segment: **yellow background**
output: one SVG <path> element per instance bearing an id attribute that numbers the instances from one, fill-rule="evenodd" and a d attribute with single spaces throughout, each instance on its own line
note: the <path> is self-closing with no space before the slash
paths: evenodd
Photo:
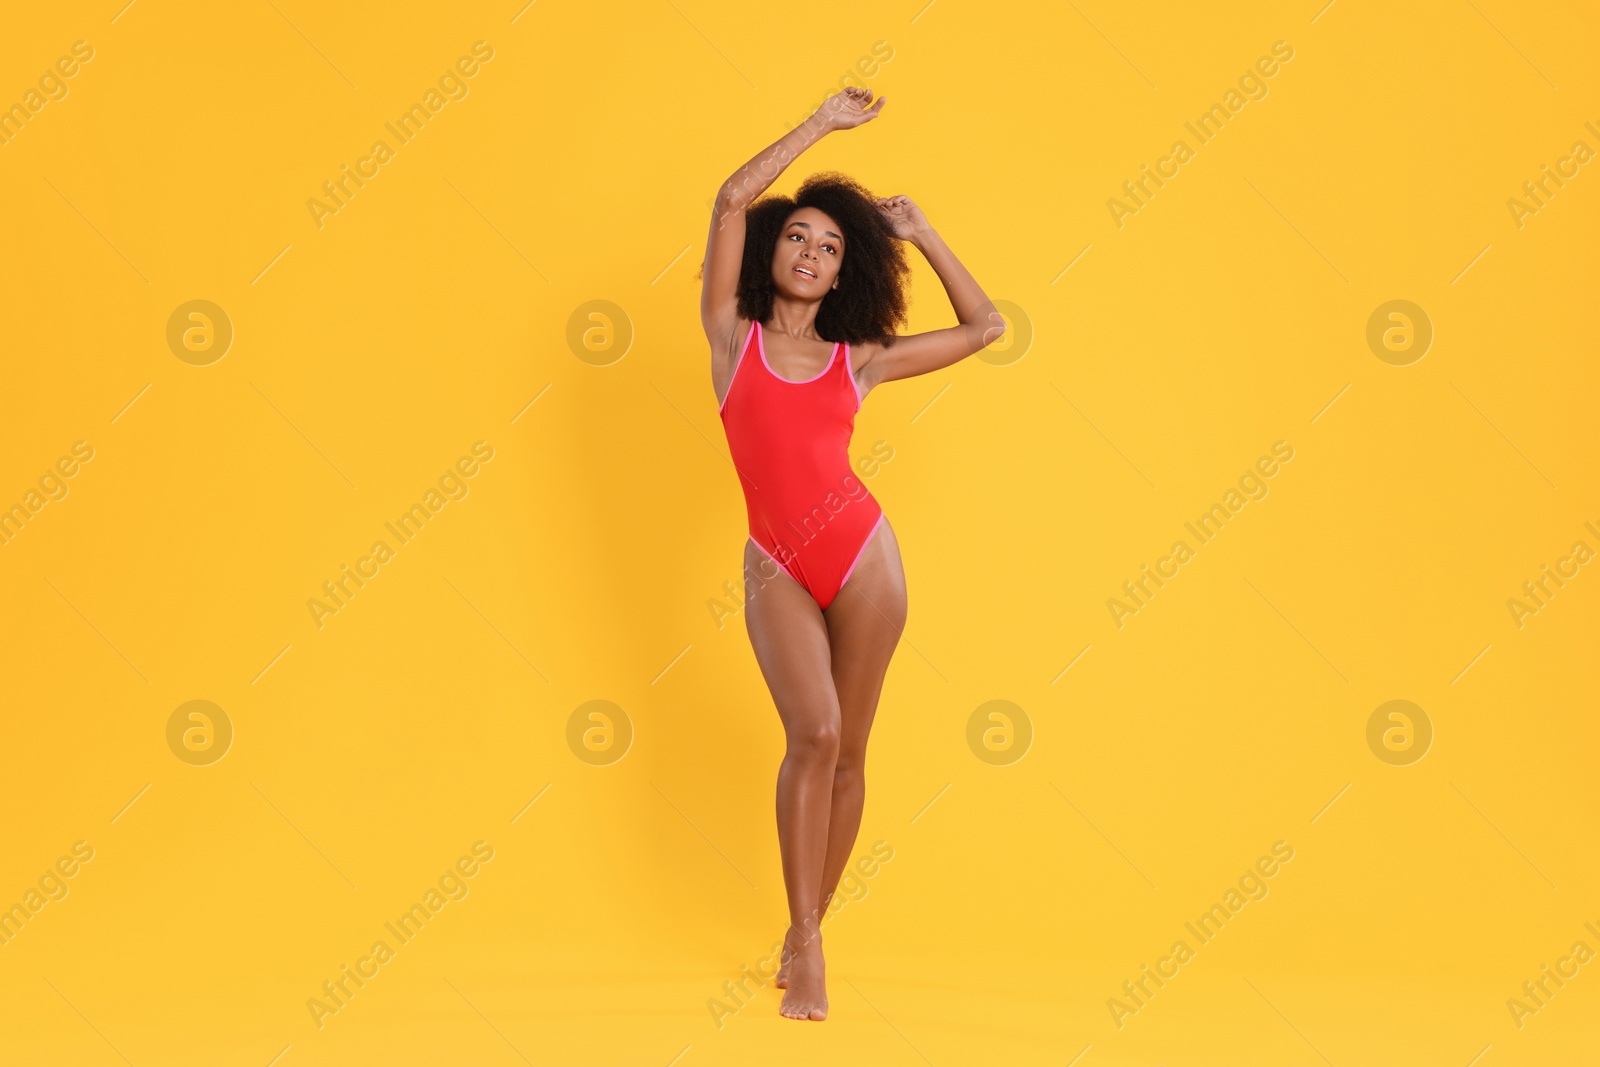
<path id="1" fill-rule="evenodd" d="M 1600 963 L 1591 962 L 1519 1030 L 1505 1003 L 1600 924 L 1594 760 L 1600 569 L 1592 562 L 1519 630 L 1505 603 L 1600 524 L 1593 319 L 1600 176 L 1593 162 L 1519 229 L 1505 203 L 1600 123 L 1596 14 L 1579 4 L 1166 4 L 562 2 L 344 7 L 295 1 L 109 3 L 8 9 L 0 50 L 0 104 L 20 99 L 78 39 L 95 55 L 0 153 L 6 219 L 0 504 L 16 503 L 80 439 L 95 455 L 0 553 L 5 630 L 2 903 L 17 901 L 80 839 L 95 855 L 0 953 L 0 1062 L 24 1064 L 1082 1064 L 1580 1064 L 1600 1040 Z M 814 108 L 879 40 L 894 50 L 867 83 L 890 98 L 879 120 L 814 147 L 775 186 L 830 167 L 916 200 L 991 296 L 1022 308 L 1034 337 L 1023 357 L 883 385 L 860 412 L 853 456 L 883 440 L 894 454 L 868 481 L 901 539 L 912 607 L 874 731 L 859 853 L 884 840 L 895 852 L 828 927 L 831 1018 L 819 1027 L 780 1020 L 770 987 L 718 1028 L 707 1003 L 780 937 L 786 914 L 771 805 L 782 736 L 738 615 L 719 628 L 710 604 L 739 573 L 745 514 L 716 413 L 694 279 L 716 184 Z M 1296 450 L 1269 486 L 1120 630 L 1105 605 L 1279 439 Z M 496 850 L 469 887 L 319 1030 L 306 1005 L 480 839 Z M 1269 887 L 1120 1029 L 1106 1005 L 1280 839 L 1296 850 Z M 338 615 L 315 625 L 307 604 L 480 439 L 495 457 Z M 480 39 L 494 59 L 320 229 L 306 205 Z M 1367 318 L 1392 298 L 1423 307 L 1436 335 L 1420 362 L 1392 367 L 1366 346 Z M 1392 767 L 1367 748 L 1367 718 L 1393 698 L 1424 708 L 1436 735 L 1423 760 Z M 195 298 L 224 308 L 236 335 L 222 360 L 193 367 L 167 347 L 168 317 Z M 166 744 L 168 718 L 190 699 L 221 706 L 236 734 L 219 763 L 188 766 Z M 592 767 L 567 746 L 568 717 L 590 699 L 618 704 L 634 733 L 622 760 Z M 995 767 L 967 747 L 968 718 L 990 699 L 1018 704 L 1034 735 L 1021 760 Z M 1210 145 L 1183 130 L 1281 39 L 1295 54 Z M 1196 157 L 1119 230 L 1105 202 L 1182 137 Z M 574 311 L 597 299 L 623 309 L 632 344 L 581 360 L 566 339 Z M 936 276 L 913 250 L 913 330 L 954 322 Z"/>

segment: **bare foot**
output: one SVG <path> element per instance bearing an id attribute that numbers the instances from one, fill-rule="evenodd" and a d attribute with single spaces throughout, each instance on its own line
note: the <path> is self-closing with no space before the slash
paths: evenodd
<path id="1" fill-rule="evenodd" d="M 788 979 L 796 950 L 797 939 L 794 935 L 794 929 L 792 926 L 787 929 L 780 955 L 780 966 L 774 981 L 775 988 L 785 989 L 788 985 Z"/>
<path id="2" fill-rule="evenodd" d="M 803 942 L 792 960 L 792 968 L 779 1013 L 786 1017 L 801 1020 L 821 1021 L 826 1019 L 828 1004 L 825 988 L 825 966 L 820 935 L 816 935 Z"/>

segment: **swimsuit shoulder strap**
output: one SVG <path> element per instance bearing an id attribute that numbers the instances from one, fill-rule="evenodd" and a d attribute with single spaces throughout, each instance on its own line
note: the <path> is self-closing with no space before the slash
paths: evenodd
<path id="1" fill-rule="evenodd" d="M 852 346 L 847 342 L 842 342 L 842 350 L 839 360 L 843 368 L 842 373 L 848 382 L 851 392 L 856 401 L 856 409 L 859 410 L 862 400 L 862 396 L 859 386 L 856 382 L 852 366 Z"/>
<path id="2" fill-rule="evenodd" d="M 719 407 L 719 413 L 725 409 L 731 397 L 743 366 L 751 348 L 759 343 L 756 332 L 760 327 L 759 321 L 752 320 L 751 325 L 746 334 L 745 342 L 739 350 L 726 392 Z"/>

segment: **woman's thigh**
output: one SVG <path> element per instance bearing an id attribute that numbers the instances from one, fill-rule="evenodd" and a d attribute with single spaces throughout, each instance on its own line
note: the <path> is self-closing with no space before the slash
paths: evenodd
<path id="1" fill-rule="evenodd" d="M 839 705 L 831 671 L 831 653 L 828 628 L 814 599 L 786 572 L 767 577 L 775 568 L 757 546 L 747 540 L 745 547 L 746 596 L 744 614 L 751 645 L 788 736 L 814 739 L 817 734 L 837 734 L 839 727 Z"/>
<path id="2" fill-rule="evenodd" d="M 896 538 L 886 518 L 878 527 L 847 582 L 824 613 L 832 655 L 832 673 L 841 713 L 840 763 L 851 764 L 864 757 L 867 736 L 874 717 L 887 667 L 906 623 L 908 606 L 905 576 Z"/>

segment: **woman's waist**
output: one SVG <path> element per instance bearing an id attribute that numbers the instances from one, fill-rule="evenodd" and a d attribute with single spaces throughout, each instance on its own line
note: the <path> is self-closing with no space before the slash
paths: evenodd
<path id="1" fill-rule="evenodd" d="M 846 466 L 821 477 L 804 479 L 773 477 L 771 472 L 758 473 L 745 470 L 742 482 L 752 525 L 763 524 L 776 528 L 788 524 L 835 516 L 847 510 L 874 518 L 879 508 L 877 501 L 857 476 Z"/>

